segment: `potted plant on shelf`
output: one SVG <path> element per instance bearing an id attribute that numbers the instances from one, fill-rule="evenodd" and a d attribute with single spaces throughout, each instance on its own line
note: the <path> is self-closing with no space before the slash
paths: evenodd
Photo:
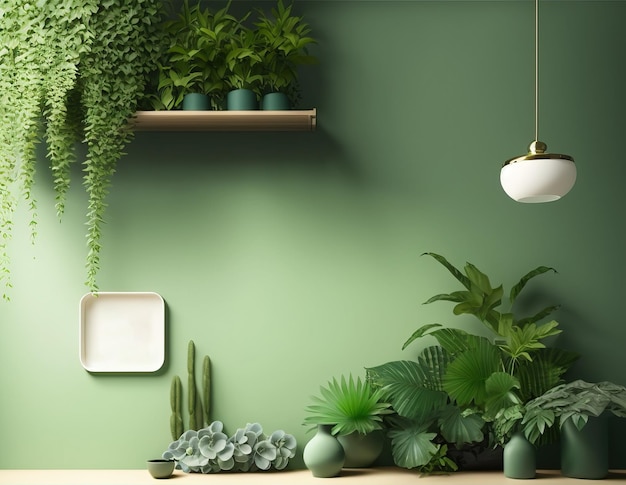
<path id="1" fill-rule="evenodd" d="M 306 407 L 307 415 L 304 420 L 305 425 L 317 426 L 324 425 L 331 427 L 331 434 L 337 438 L 344 448 L 345 454 L 345 467 L 366 467 L 371 465 L 378 457 L 382 451 L 383 443 L 383 418 L 391 412 L 389 403 L 381 401 L 382 391 L 373 389 L 368 382 L 350 375 L 348 379 L 343 375 L 339 381 L 335 377 L 324 386 L 320 386 L 320 396 L 312 396 L 313 404 Z"/>
<path id="2" fill-rule="evenodd" d="M 226 68 L 225 77 L 228 91 L 226 105 L 228 110 L 258 110 L 258 102 L 261 92 L 262 70 L 261 72 L 262 61 L 258 41 L 258 36 L 256 31 L 240 23 L 238 27 L 233 33 L 225 47 L 226 54 L 225 59 Z M 246 16 L 241 22 L 246 20 Z"/>
<path id="3" fill-rule="evenodd" d="M 186 0 L 177 19 L 168 21 L 163 24 L 167 39 L 167 46 L 163 58 L 159 64 L 157 74 L 158 78 L 155 93 L 148 97 L 155 110 L 181 108 L 189 110 L 220 109 L 225 87 L 224 78 L 226 69 L 224 47 L 238 24 L 238 20 L 228 12 L 230 2 L 223 8 L 213 13 L 209 8 L 202 8 L 200 2 L 191 8 Z"/>
<path id="4" fill-rule="evenodd" d="M 317 62 L 317 58 L 308 54 L 308 46 L 317 42 L 309 34 L 311 30 L 307 23 L 300 17 L 292 15 L 292 5 L 285 7 L 282 0 L 278 0 L 277 6 L 271 10 L 272 17 L 267 16 L 263 10 L 258 10 L 258 19 L 255 24 L 259 41 L 262 64 L 262 82 L 263 96 L 261 105 L 264 110 L 283 109 L 288 109 L 295 104 L 299 96 L 298 66 Z"/>
<path id="5" fill-rule="evenodd" d="M 626 417 L 626 387 L 610 382 L 589 383 L 582 379 L 556 386 L 528 403 L 525 407 L 523 419 L 521 425 L 528 440 L 534 443 L 548 430 L 558 424 L 561 436 L 561 468 L 564 475 L 575 478 L 598 479 L 604 478 L 608 473 L 608 434 L 606 416 L 611 414 L 622 418 Z"/>
<path id="6" fill-rule="evenodd" d="M 493 288 L 487 276 L 469 262 L 462 272 L 437 253 L 425 253 L 441 263 L 466 289 L 437 295 L 424 302 L 449 301 L 455 303 L 453 314 L 472 314 L 485 325 L 491 335 L 487 337 L 472 334 L 456 328 L 444 328 L 438 324 L 423 325 L 405 342 L 403 349 L 416 340 L 431 335 L 439 344 L 422 349 L 416 359 L 391 362 L 367 369 L 368 377 L 382 392 L 382 397 L 390 402 L 397 415 L 389 421 L 393 456 L 397 466 L 420 469 L 425 472 L 454 470 L 458 466 L 467 467 L 467 451 L 488 450 L 510 438 L 514 428 L 494 427 L 494 423 L 499 423 L 503 414 L 513 413 L 520 405 L 540 395 L 561 382 L 561 376 L 575 362 L 577 354 L 545 346 L 543 340 L 560 332 L 555 321 L 538 324 L 558 307 L 549 306 L 529 317 L 517 318 L 511 309 L 519 294 L 530 280 L 554 269 L 541 266 L 524 275 L 509 293 L 509 310 L 500 310 L 504 293 L 502 285 Z M 453 462 L 441 460 L 442 456 L 451 458 Z"/>

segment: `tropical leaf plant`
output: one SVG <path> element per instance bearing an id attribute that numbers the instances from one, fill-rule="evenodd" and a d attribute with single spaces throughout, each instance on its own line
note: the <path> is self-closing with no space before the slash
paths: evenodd
<path id="1" fill-rule="evenodd" d="M 453 315 L 475 315 L 491 333 L 489 337 L 475 335 L 459 328 L 446 327 L 437 323 L 426 324 L 418 328 L 404 343 L 403 350 L 416 341 L 431 336 L 437 341 L 437 345 L 423 348 L 415 360 L 394 361 L 367 369 L 367 374 L 374 387 L 381 390 L 383 399 L 388 400 L 397 414 L 412 431 L 403 434 L 393 427 L 395 435 L 401 438 L 393 441 L 394 459 L 399 466 L 411 465 L 427 469 L 429 465 L 423 458 L 429 454 L 434 460 L 440 456 L 441 448 L 425 444 L 423 435 L 414 430 L 434 434 L 432 440 L 460 447 L 490 441 L 492 445 L 503 444 L 521 424 L 525 403 L 561 383 L 563 375 L 577 359 L 576 353 L 546 347 L 545 340 L 561 332 L 556 321 L 540 322 L 559 307 L 551 305 L 532 315 L 518 318 L 511 308 L 522 291 L 534 277 L 556 270 L 546 266 L 541 266 L 525 274 L 509 293 L 509 309 L 502 311 L 504 290 L 502 285 L 493 286 L 488 276 L 471 263 L 466 263 L 463 272 L 438 253 L 424 253 L 441 263 L 465 289 L 434 295 L 425 304 L 441 301 L 454 302 Z M 409 458 L 401 453 L 410 453 Z"/>
<path id="2" fill-rule="evenodd" d="M 334 435 L 345 435 L 355 432 L 362 434 L 367 434 L 373 431 L 383 429 L 383 417 L 391 413 L 389 404 L 381 400 L 381 391 L 372 389 L 371 385 L 359 377 L 354 378 L 351 374 L 348 379 L 343 375 L 339 381 L 335 377 L 324 386 L 320 386 L 320 396 L 312 396 L 313 404 L 306 407 L 307 416 L 305 418 L 304 423 L 313 427 L 321 424 L 334 426 L 330 432 Z"/>
<path id="3" fill-rule="evenodd" d="M 549 429 L 558 422 L 559 428 L 569 419 L 579 430 L 584 427 L 590 417 L 598 417 L 605 412 L 611 413 L 618 417 L 626 418 L 626 387 L 607 381 L 592 383 L 581 380 L 561 384 L 550 389 L 540 396 L 527 403 L 522 422 L 524 433 L 528 440 L 534 443 Z"/>

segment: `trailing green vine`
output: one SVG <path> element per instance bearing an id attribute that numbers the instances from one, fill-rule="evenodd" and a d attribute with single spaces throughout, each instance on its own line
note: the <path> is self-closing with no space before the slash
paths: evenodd
<path id="1" fill-rule="evenodd" d="M 83 182 L 89 198 L 87 216 L 87 287 L 97 291 L 96 275 L 100 267 L 101 229 L 107 205 L 105 201 L 113 174 L 126 146 L 133 139 L 133 132 L 127 128 L 127 121 L 136 110 L 138 102 L 143 96 L 147 77 L 154 69 L 160 49 L 157 28 L 162 10 L 160 0 L 102 0 L 98 9 L 92 19 L 92 30 L 97 34 L 87 55 L 83 58 L 79 75 L 80 102 L 84 112 L 84 140 L 87 145 L 87 155 L 83 165 Z"/>
<path id="2" fill-rule="evenodd" d="M 97 292 L 96 277 L 99 267 L 101 229 L 106 205 L 105 200 L 113 173 L 125 147 L 132 138 L 132 132 L 126 128 L 128 118 L 135 112 L 138 100 L 143 98 L 147 75 L 153 70 L 160 50 L 158 26 L 162 21 L 162 0 L 0 0 L 0 232 L 0 282 L 4 287 L 4 299 L 11 287 L 8 247 L 12 237 L 13 217 L 20 199 L 25 200 L 31 213 L 31 233 L 34 240 L 36 233 L 36 203 L 32 195 L 36 163 L 36 145 L 45 139 L 56 193 L 56 207 L 59 217 L 64 213 L 66 195 L 70 185 L 70 165 L 76 161 L 75 143 L 83 140 L 87 146 L 87 154 L 83 164 L 83 180 L 89 199 L 87 214 L 87 287 Z"/>

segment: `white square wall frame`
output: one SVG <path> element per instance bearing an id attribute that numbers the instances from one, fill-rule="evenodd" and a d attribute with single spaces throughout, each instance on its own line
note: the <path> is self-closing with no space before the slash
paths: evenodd
<path id="1" fill-rule="evenodd" d="M 165 360 L 165 302 L 159 294 L 152 292 L 100 292 L 96 294 L 88 293 L 80 299 L 80 322 L 79 331 L 80 349 L 79 353 L 82 366 L 89 372 L 155 372 L 161 368 Z"/>

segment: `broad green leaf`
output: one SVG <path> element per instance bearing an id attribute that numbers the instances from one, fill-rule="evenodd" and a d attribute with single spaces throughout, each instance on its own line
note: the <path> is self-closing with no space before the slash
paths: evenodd
<path id="1" fill-rule="evenodd" d="M 476 346 L 457 356 L 455 360 L 448 365 L 447 371 L 444 381 L 444 389 L 461 406 L 473 404 L 483 406 L 487 399 L 486 380 L 495 372 L 502 371 L 502 364 L 499 349 L 485 338 L 479 338 Z"/>
<path id="2" fill-rule="evenodd" d="M 471 290 L 471 283 L 470 279 L 466 276 L 454 266 L 444 257 L 438 254 L 430 252 L 426 252 L 421 255 L 426 255 L 430 256 L 436 260 L 446 268 L 466 289 Z"/>
<path id="3" fill-rule="evenodd" d="M 488 276 L 479 270 L 472 264 L 468 262 L 465 266 L 465 272 L 467 276 L 473 285 L 479 289 L 485 295 L 489 295 L 493 290 L 490 282 Z"/>
<path id="4" fill-rule="evenodd" d="M 419 362 L 409 361 L 397 361 L 389 362 L 379 366 L 367 369 L 368 377 L 374 385 L 381 388 L 382 398 L 390 402 L 393 408 L 399 415 L 413 419 L 421 419 L 445 405 L 448 399 L 446 393 L 440 389 L 436 376 L 431 369 L 432 361 L 437 359 L 437 367 L 446 368 L 447 358 L 445 352 L 441 351 L 430 350 L 428 357 Z"/>
<path id="5" fill-rule="evenodd" d="M 413 424 L 402 429 L 391 429 L 388 434 L 391 440 L 392 448 L 392 453 L 395 464 L 400 467 L 409 469 L 419 467 L 425 465 L 430 461 L 431 457 L 437 453 L 439 446 L 434 444 L 432 440 L 436 437 L 436 433 L 429 432 L 422 426 Z"/>
<path id="6" fill-rule="evenodd" d="M 492 418 L 496 416 L 501 410 L 509 408 L 514 405 L 522 403 L 514 390 L 521 388 L 519 382 L 516 378 L 505 372 L 495 372 L 486 380 L 485 385 L 487 394 L 487 398 L 485 406 L 485 412 Z"/>
<path id="7" fill-rule="evenodd" d="M 449 405 L 444 409 L 438 422 L 441 429 L 441 433 L 445 440 L 450 443 L 455 443 L 458 447 L 466 443 L 479 442 L 485 438 L 482 429 L 485 423 L 483 419 L 477 414 L 471 414 L 465 417 L 458 406 Z"/>
<path id="8" fill-rule="evenodd" d="M 515 301 L 517 297 L 531 279 L 537 276 L 545 273 L 549 271 L 558 272 L 553 268 L 544 266 L 540 266 L 531 271 L 522 277 L 516 285 L 511 288 L 510 295 L 510 304 L 512 305 Z"/>
<path id="9" fill-rule="evenodd" d="M 554 306 L 549 306 L 545 308 L 533 316 L 521 319 L 517 323 L 518 326 L 523 327 L 530 323 L 535 323 L 540 321 L 555 311 L 561 306 L 558 305 L 552 305 Z"/>
<path id="10" fill-rule="evenodd" d="M 427 332 L 433 328 L 437 328 L 443 326 L 439 324 L 428 324 L 424 325 L 414 332 L 408 340 L 404 344 L 401 349 L 403 350 L 411 343 L 415 340 L 422 337 L 427 334 Z"/>

